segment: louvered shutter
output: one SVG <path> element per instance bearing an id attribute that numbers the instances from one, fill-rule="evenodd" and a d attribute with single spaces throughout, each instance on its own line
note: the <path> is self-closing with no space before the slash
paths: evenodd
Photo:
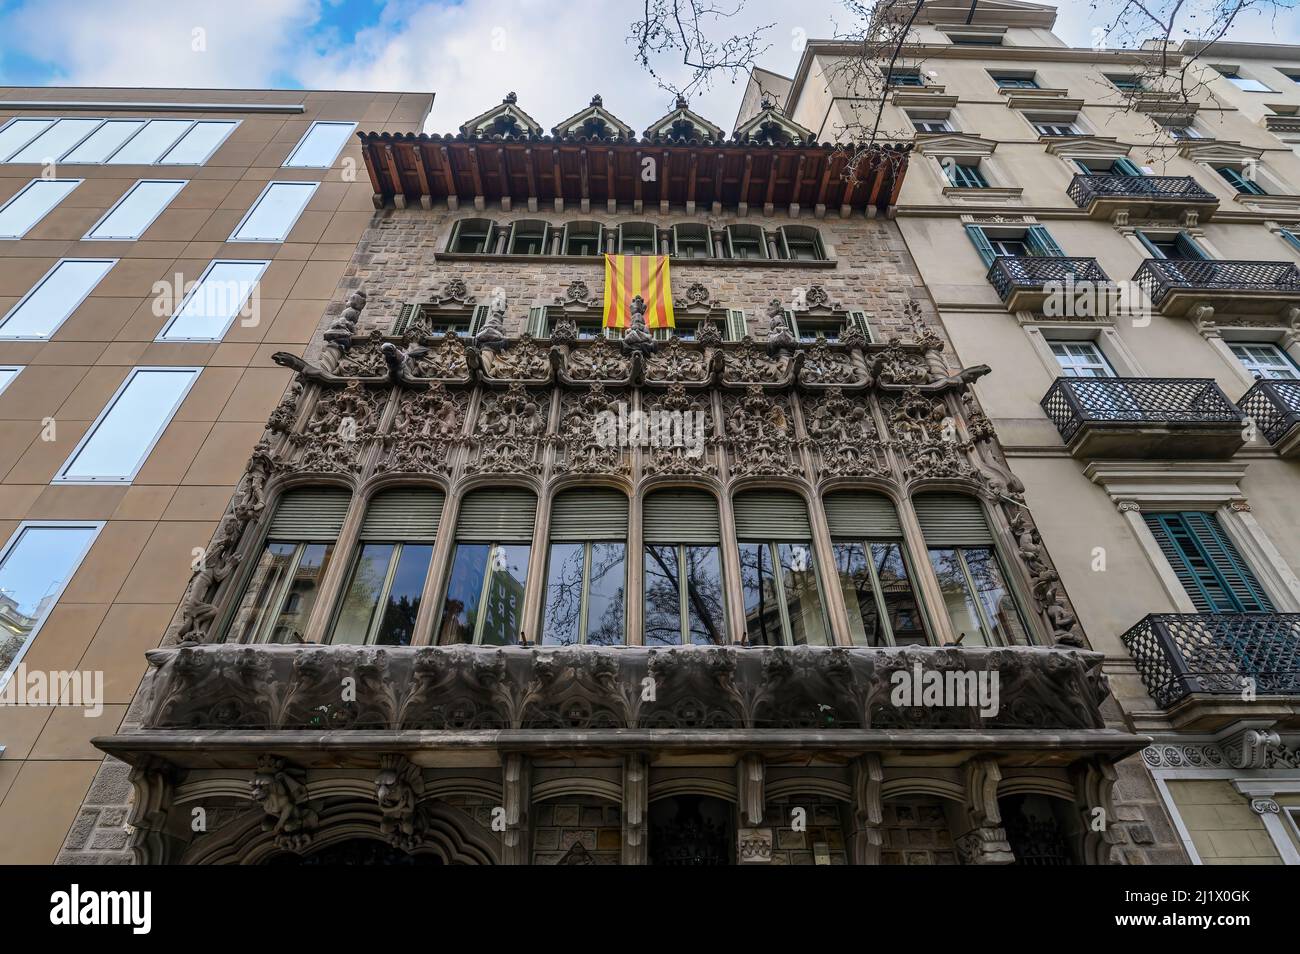
<path id="1" fill-rule="evenodd" d="M 1126 158 L 1118 158 L 1112 162 L 1112 172 L 1116 174 L 1130 176 L 1140 176 L 1143 174 L 1140 168 L 1130 160 Z"/>
<path id="2" fill-rule="evenodd" d="M 931 546 L 960 545 L 983 546 L 991 545 L 993 541 L 982 505 L 975 498 L 957 494 L 927 494 L 913 498 L 913 505 L 926 543 Z"/>
<path id="3" fill-rule="evenodd" d="M 727 309 L 727 321 L 726 334 L 727 340 L 736 341 L 742 340 L 746 334 L 746 323 L 744 310 L 738 309 Z"/>
<path id="4" fill-rule="evenodd" d="M 860 492 L 839 492 L 825 495 L 824 508 L 832 537 L 860 540 L 902 536 L 902 531 L 894 504 L 885 495 Z"/>
<path id="5" fill-rule="evenodd" d="M 463 542 L 531 542 L 535 520 L 536 498 L 532 493 L 523 490 L 507 489 L 473 491 L 464 498 L 457 520 L 456 539 Z"/>
<path id="6" fill-rule="evenodd" d="M 1176 244 L 1186 258 L 1192 259 L 1205 260 L 1209 257 L 1199 245 L 1197 242 L 1184 232 L 1180 232 L 1176 239 Z"/>
<path id="7" fill-rule="evenodd" d="M 487 319 L 489 311 L 489 306 L 485 305 L 475 305 L 473 310 L 469 330 L 469 336 L 475 335 L 480 331 Z"/>
<path id="8" fill-rule="evenodd" d="M 796 339 L 799 339 L 799 333 L 797 320 L 794 311 L 790 309 L 783 309 L 783 314 L 789 329 Z"/>
<path id="9" fill-rule="evenodd" d="M 1143 515 L 1168 562 L 1199 613 L 1273 612 L 1272 603 L 1212 513 L 1184 512 Z"/>
<path id="10" fill-rule="evenodd" d="M 545 338 L 549 336 L 547 310 L 545 306 L 529 308 L 529 315 L 527 329 L 527 333 L 536 338 Z"/>
<path id="11" fill-rule="evenodd" d="M 1037 255 L 1049 257 L 1064 257 L 1064 253 L 1045 227 L 1038 225 L 1028 227 L 1026 234 L 1026 242 Z"/>
<path id="12" fill-rule="evenodd" d="M 702 491 L 682 490 L 656 491 L 645 498 L 642 518 L 644 543 L 652 544 L 719 544 L 721 536 L 717 501 L 713 496 Z"/>
<path id="13" fill-rule="evenodd" d="M 404 304 L 400 310 L 398 316 L 394 322 L 390 333 L 394 336 L 399 336 L 403 334 L 410 325 L 413 319 L 417 309 L 417 305 L 413 304 Z"/>
<path id="14" fill-rule="evenodd" d="M 401 542 L 435 542 L 445 495 L 439 490 L 428 488 L 404 488 L 378 493 L 368 504 L 360 535 L 362 539 Z"/>
<path id="15" fill-rule="evenodd" d="M 623 493 L 605 488 L 591 488 L 563 492 L 555 497 L 551 507 L 550 538 L 554 541 L 622 540 L 627 537 L 628 515 L 628 499 Z"/>
<path id="16" fill-rule="evenodd" d="M 995 258 L 995 253 L 992 245 L 982 227 L 968 224 L 965 228 L 968 236 L 974 245 L 985 266 L 990 266 Z"/>
<path id="17" fill-rule="evenodd" d="M 811 538 L 811 529 L 806 508 L 803 499 L 791 493 L 767 491 L 754 491 L 738 494 L 735 499 L 733 506 L 737 538 L 741 540 L 767 541 L 784 540 L 806 541 Z"/>
<path id="18" fill-rule="evenodd" d="M 317 487 L 290 490 L 280 498 L 267 536 L 272 539 L 295 541 L 332 541 L 337 539 L 347 513 L 351 497 L 350 492 L 341 488 Z"/>
<path id="19" fill-rule="evenodd" d="M 1296 250 L 1300 250 L 1300 237 L 1293 229 L 1279 229 L 1278 234 Z"/>
<path id="20" fill-rule="evenodd" d="M 1167 258 L 1164 252 L 1160 249 L 1149 239 L 1145 233 L 1139 230 L 1136 234 L 1138 238 L 1154 258 L 1161 259 Z"/>
<path id="21" fill-rule="evenodd" d="M 848 324 L 854 327 L 864 335 L 869 343 L 873 342 L 873 338 L 866 311 L 856 310 L 847 312 Z"/>

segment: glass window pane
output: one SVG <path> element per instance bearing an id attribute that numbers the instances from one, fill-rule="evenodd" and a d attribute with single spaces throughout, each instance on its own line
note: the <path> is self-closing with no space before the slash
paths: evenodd
<path id="1" fill-rule="evenodd" d="M 522 626 L 522 609 L 530 550 L 530 545 L 512 545 L 498 544 L 494 548 L 489 569 L 488 587 L 482 612 L 481 644 L 502 645 L 517 643 Z"/>
<path id="2" fill-rule="evenodd" d="M 472 642 L 488 562 L 493 546 L 486 544 L 458 544 L 455 551 L 450 578 L 447 587 L 437 641 L 441 644 Z"/>
<path id="3" fill-rule="evenodd" d="M 199 372 L 191 369 L 144 369 L 134 373 L 107 410 L 93 426 L 90 435 L 74 453 L 59 475 L 61 480 L 130 480 L 136 473 Z"/>
<path id="4" fill-rule="evenodd" d="M 963 637 L 962 644 L 968 646 L 980 646 L 987 645 L 977 608 L 959 556 L 959 551 L 954 548 L 930 548 L 929 555 L 943 595 L 945 605 L 955 633 Z"/>
<path id="5" fill-rule="evenodd" d="M 363 644 L 367 641 L 378 606 L 395 548 L 395 544 L 365 544 L 359 550 L 330 641 L 336 644 Z"/>
<path id="6" fill-rule="evenodd" d="M 218 261 L 213 263 L 185 300 L 181 307 L 159 336 L 159 340 L 220 340 L 247 302 L 263 272 L 269 263 L 265 261 Z"/>
<path id="7" fill-rule="evenodd" d="M 645 589 L 644 642 L 648 646 L 665 645 L 676 645 L 682 643 L 680 572 L 678 564 L 678 548 L 674 546 L 656 546 L 646 545 L 644 556 L 644 585 Z"/>
<path id="8" fill-rule="evenodd" d="M 3 394 L 4 390 L 17 376 L 21 372 L 21 367 L 0 367 L 0 394 Z"/>
<path id="9" fill-rule="evenodd" d="M 0 565 L 0 674 L 5 673 L 18 657 L 41 622 L 49 613 L 95 537 L 98 528 L 91 525 L 77 526 L 28 526 L 21 529 L 20 534 Z"/>
<path id="10" fill-rule="evenodd" d="M 919 604 L 914 593 L 901 545 L 897 543 L 870 543 L 875 571 L 895 645 L 925 645 L 928 641 Z"/>
<path id="11" fill-rule="evenodd" d="M 124 143 L 146 125 L 146 120 L 115 120 L 106 121 L 67 155 L 63 161 L 70 163 L 100 163 L 105 161 Z"/>
<path id="12" fill-rule="evenodd" d="M 886 646 L 888 642 L 877 602 L 864 546 L 858 543 L 835 543 L 834 548 L 836 568 L 849 620 L 851 640 L 855 646 Z"/>
<path id="13" fill-rule="evenodd" d="M 297 550 L 297 544 L 286 542 L 267 542 L 249 578 L 229 631 L 228 642 L 255 642 L 259 632 L 264 629 L 271 602 L 280 591 L 287 577 Z"/>
<path id="14" fill-rule="evenodd" d="M 747 642 L 752 645 L 783 645 L 783 639 L 779 605 L 776 589 L 776 580 L 770 544 L 740 543 L 739 547 Z"/>
<path id="15" fill-rule="evenodd" d="M 685 548 L 686 555 L 687 619 L 691 642 L 698 645 L 722 645 L 729 641 L 726 632 L 720 549 L 716 546 L 693 546 Z"/>
<path id="16" fill-rule="evenodd" d="M 233 241 L 257 241 L 280 242 L 287 236 L 319 184 L 308 182 L 277 182 L 269 185 L 232 236 Z"/>
<path id="17" fill-rule="evenodd" d="M 790 544 L 783 543 L 778 545 L 779 558 L 781 562 L 787 608 L 791 631 L 791 642 L 795 645 L 830 645 L 824 609 L 819 591 L 811 546 L 805 543 Z"/>
<path id="18" fill-rule="evenodd" d="M 74 146 L 101 124 L 102 119 L 61 119 L 9 159 L 10 162 L 49 163 L 59 159 Z"/>
<path id="19" fill-rule="evenodd" d="M 151 120 L 115 154 L 106 161 L 112 164 L 155 164 L 193 124 L 191 120 Z"/>
<path id="20" fill-rule="evenodd" d="M 146 180 L 138 183 L 129 190 L 112 210 L 93 229 L 86 238 L 99 239 L 135 240 L 140 237 L 185 185 L 186 181 L 170 180 Z"/>
<path id="21" fill-rule="evenodd" d="M 994 642 L 1005 645 L 1023 645 L 1028 643 L 1028 638 L 1012 595 L 1006 583 L 996 557 L 992 550 L 986 547 L 962 548 L 967 568 L 974 583 L 986 616 L 992 625 Z"/>
<path id="22" fill-rule="evenodd" d="M 183 165 L 202 165 L 226 139 L 238 124 L 233 121 L 199 121 L 160 159 L 160 164 Z"/>
<path id="23" fill-rule="evenodd" d="M 54 120 L 48 119 L 17 119 L 0 129 L 0 160 L 7 160 L 9 155 L 16 152 L 43 131 L 53 124 Z"/>
<path id="24" fill-rule="evenodd" d="M 311 127 L 285 162 L 284 167 L 313 168 L 329 168 L 356 126 L 350 122 L 315 122 Z"/>
<path id="25" fill-rule="evenodd" d="M 24 299 L 20 301 L 0 323 L 0 338 L 49 338 L 84 300 L 114 265 L 116 260 L 65 260 L 58 263 Z"/>
<path id="26" fill-rule="evenodd" d="M 274 643 L 302 642 L 309 618 L 319 593 L 319 584 L 327 567 L 333 548 L 332 544 L 316 543 L 303 546 L 301 555 L 294 569 L 288 590 L 266 636 L 266 641 Z"/>
<path id="27" fill-rule="evenodd" d="M 590 559 L 586 637 L 586 643 L 596 645 L 622 645 L 625 641 L 624 624 L 625 562 L 625 543 L 590 543 Z"/>
<path id="28" fill-rule="evenodd" d="M 78 185 L 81 180 L 35 180 L 0 207 L 0 238 L 20 238 L 36 224 Z"/>
<path id="29" fill-rule="evenodd" d="M 382 615 L 374 640 L 376 645 L 397 646 L 407 646 L 413 642 L 416 617 L 421 603 L 421 597 L 433 550 L 431 545 L 404 544 L 402 548 L 382 611 Z"/>
<path id="30" fill-rule="evenodd" d="M 585 545 L 581 543 L 552 543 L 550 549 L 547 579 L 546 603 L 544 609 L 542 643 L 550 645 L 573 645 L 578 644 L 585 554 Z"/>

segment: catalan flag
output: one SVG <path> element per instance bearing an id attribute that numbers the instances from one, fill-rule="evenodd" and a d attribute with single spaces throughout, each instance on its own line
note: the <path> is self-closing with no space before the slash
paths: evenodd
<path id="1" fill-rule="evenodd" d="M 675 328 L 668 256 L 606 255 L 605 260 L 605 281 L 603 311 L 603 327 L 625 329 L 630 322 L 629 307 L 636 296 L 641 296 L 646 305 L 646 321 L 648 329 Z"/>

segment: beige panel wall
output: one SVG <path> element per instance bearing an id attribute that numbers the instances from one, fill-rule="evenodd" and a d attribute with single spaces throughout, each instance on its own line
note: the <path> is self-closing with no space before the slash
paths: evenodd
<path id="1" fill-rule="evenodd" d="M 1248 799 L 1236 792 L 1228 780 L 1168 780 L 1167 785 L 1202 863 L 1209 865 L 1243 864 L 1270 865 L 1282 864 L 1282 860 L 1259 815 L 1252 810 Z"/>
<path id="2" fill-rule="evenodd" d="M 60 257 L 117 257 L 119 262 L 48 342 L 0 341 L 0 364 L 27 366 L 0 397 L 0 546 L 26 520 L 103 520 L 105 526 L 23 659 L 29 670 L 92 670 L 104 672 L 104 714 L 91 720 L 80 709 L 0 706 L 0 863 L 51 863 L 63 844 L 102 757 L 88 740 L 116 731 L 145 668 L 144 651 L 157 645 L 188 582 L 192 548 L 206 546 L 289 375 L 269 358 L 276 350 L 301 353 L 320 321 L 374 208 L 358 142 L 350 141 L 330 170 L 281 169 L 281 164 L 315 119 L 349 120 L 398 132 L 419 130 L 431 104 L 430 95 L 283 91 L 0 89 L 0 124 L 14 115 L 92 116 L 100 113 L 5 109 L 5 100 L 268 103 L 303 103 L 303 114 L 103 112 L 137 117 L 240 118 L 241 124 L 203 167 L 62 165 L 55 174 L 87 180 L 22 240 L 0 242 L 0 315 L 5 314 Z M 49 482 L 118 386 L 136 365 L 202 365 L 203 371 L 131 486 L 57 486 Z M 237 320 L 220 344 L 154 343 L 168 315 L 154 314 L 154 282 L 195 281 L 214 258 L 271 259 L 261 284 L 258 320 L 248 326 Z M 137 179 L 186 178 L 190 182 L 137 242 L 85 242 L 80 238 Z M 323 182 L 284 243 L 228 243 L 227 238 L 267 182 L 278 179 Z M 40 166 L 0 164 L 0 202 L 41 173 Z M 55 421 L 55 440 L 40 439 L 45 419 Z"/>

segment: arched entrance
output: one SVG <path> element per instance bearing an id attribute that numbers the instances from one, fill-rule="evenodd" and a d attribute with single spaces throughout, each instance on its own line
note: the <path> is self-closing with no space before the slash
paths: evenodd
<path id="1" fill-rule="evenodd" d="M 1072 829 L 1077 827 L 1068 815 L 1073 806 L 1069 802 L 1041 794 L 1030 793 L 1005 796 L 998 800 L 1003 823 L 1016 864 L 1031 866 L 1068 866 L 1080 863 L 1073 842 Z"/>
<path id="2" fill-rule="evenodd" d="M 651 803 L 648 813 L 649 831 L 648 853 L 650 865 L 685 866 L 731 865 L 734 861 L 736 840 L 733 817 L 734 807 L 731 802 L 704 795 L 683 794 L 662 798 Z"/>

